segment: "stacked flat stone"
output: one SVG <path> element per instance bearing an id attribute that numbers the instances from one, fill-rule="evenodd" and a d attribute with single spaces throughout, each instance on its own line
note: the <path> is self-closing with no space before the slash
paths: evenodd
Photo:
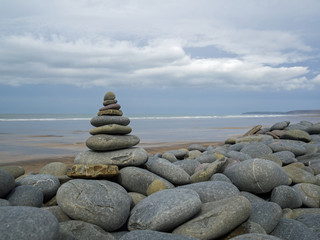
<path id="1" fill-rule="evenodd" d="M 119 167 L 128 166 L 138 166 L 146 162 L 148 157 L 147 153 L 143 148 L 135 147 L 141 140 L 136 136 L 130 134 L 132 130 L 129 125 L 130 119 L 124 116 L 122 111 L 120 110 L 121 106 L 117 102 L 115 94 L 112 92 L 107 92 L 104 97 L 103 103 L 103 107 L 99 109 L 97 116 L 91 119 L 91 123 L 95 128 L 91 129 L 89 134 L 93 135 L 87 139 L 86 144 L 90 150 L 88 151 L 82 152 L 75 157 L 75 164 L 79 164 L 90 165 L 95 164 L 114 165 Z M 75 167 L 76 169 L 80 169 L 79 167 Z"/>

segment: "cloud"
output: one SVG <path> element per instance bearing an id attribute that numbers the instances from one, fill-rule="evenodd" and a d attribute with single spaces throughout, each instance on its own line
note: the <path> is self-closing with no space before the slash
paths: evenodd
<path id="1" fill-rule="evenodd" d="M 18 86 L 26 84 L 66 84 L 84 87 L 97 86 L 164 87 L 192 87 L 227 88 L 257 90 L 291 90 L 300 88 L 311 89 L 320 84 L 317 76 L 311 75 L 317 71 L 306 66 L 308 61 L 319 54 L 319 49 L 305 42 L 305 27 L 300 22 L 309 23 L 311 18 L 318 18 L 314 6 L 320 4 L 316 1 L 309 1 L 302 3 L 293 2 L 263 1 L 259 4 L 250 0 L 246 1 L 245 7 L 237 1 L 227 1 L 222 4 L 217 1 L 153 1 L 125 1 L 120 4 L 116 1 L 84 0 L 52 1 L 47 5 L 37 0 L 30 0 L 30 2 L 18 1 L 9 1 L 0 12 L 0 84 Z M 211 46 L 220 50 L 226 56 L 193 56 L 184 49 L 191 48 L 196 49 Z M 297 29 L 289 29 L 297 16 L 301 21 L 296 22 Z M 308 24 L 309 31 L 318 24 Z"/>

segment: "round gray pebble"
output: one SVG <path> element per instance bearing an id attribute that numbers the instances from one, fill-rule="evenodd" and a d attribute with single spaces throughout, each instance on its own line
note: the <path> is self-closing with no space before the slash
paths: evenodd
<path id="1" fill-rule="evenodd" d="M 41 207 L 43 202 L 43 194 L 41 190 L 37 187 L 35 186 L 25 185 L 21 185 L 23 186 L 18 186 L 11 191 L 7 196 L 7 200 L 11 203 L 12 206 L 26 206 L 37 207 Z"/>

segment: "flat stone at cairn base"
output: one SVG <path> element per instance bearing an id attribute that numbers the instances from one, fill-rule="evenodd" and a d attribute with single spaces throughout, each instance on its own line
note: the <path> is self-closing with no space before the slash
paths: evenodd
<path id="1" fill-rule="evenodd" d="M 104 115 L 102 116 L 97 116 L 93 118 L 92 118 L 90 122 L 93 126 L 98 127 L 110 124 L 116 124 L 126 126 L 130 123 L 130 119 L 126 117 L 122 116 L 112 116 Z"/>
<path id="2" fill-rule="evenodd" d="M 75 158 L 74 163 L 77 164 L 95 164 L 116 165 L 121 167 L 128 166 L 138 166 L 144 164 L 148 159 L 148 153 L 142 148 L 129 148 L 120 150 L 104 152 L 95 152 L 90 150 L 79 153 Z"/>
<path id="3" fill-rule="evenodd" d="M 127 126 L 124 126 L 116 124 L 108 124 L 110 125 L 106 125 L 98 127 L 91 129 L 89 133 L 92 135 L 101 134 L 109 134 L 113 135 L 114 134 L 123 135 L 128 134 L 132 131 L 131 127 Z"/>
<path id="4" fill-rule="evenodd" d="M 136 145 L 140 142 L 140 140 L 137 136 L 133 135 L 113 135 L 101 134 L 97 134 L 87 139 L 86 144 L 89 149 L 96 151 L 106 151 L 122 149 L 129 148 Z"/>
<path id="5" fill-rule="evenodd" d="M 111 178 L 118 175 L 119 174 L 119 170 L 117 166 L 113 165 L 95 164 L 88 165 L 80 164 L 75 164 L 77 165 L 73 165 L 70 172 L 66 172 L 69 177 L 91 178 Z"/>

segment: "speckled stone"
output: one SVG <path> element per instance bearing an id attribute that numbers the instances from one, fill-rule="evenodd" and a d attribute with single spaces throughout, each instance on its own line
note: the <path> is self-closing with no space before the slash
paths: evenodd
<path id="1" fill-rule="evenodd" d="M 0 198 L 2 198 L 6 196 L 15 186 L 15 180 L 13 176 L 8 172 L 4 170 L 0 169 Z"/>
<path id="2" fill-rule="evenodd" d="M 22 185 L 23 186 L 18 186 L 11 191 L 7 196 L 7 200 L 10 202 L 11 206 L 24 206 L 37 207 L 41 207 L 43 202 L 43 194 L 41 190 L 37 187 L 36 186 Z"/>
<path id="3" fill-rule="evenodd" d="M 181 235 L 168 233 L 156 231 L 148 230 L 135 230 L 129 232 L 119 239 L 120 240 L 196 240 L 196 239 L 189 237 Z"/>
<path id="4" fill-rule="evenodd" d="M 297 192 L 300 196 L 302 200 L 303 205 L 313 208 L 319 208 L 320 196 L 320 186 L 314 184 L 308 183 L 301 183 L 293 186 L 293 187 Z"/>
<path id="5" fill-rule="evenodd" d="M 123 114 L 124 113 L 120 110 L 112 109 L 108 109 L 106 110 L 100 111 L 96 114 L 99 116 L 105 115 L 118 116 L 122 116 Z"/>
<path id="6" fill-rule="evenodd" d="M 309 142 L 311 141 L 311 137 L 306 131 L 298 130 L 300 129 L 296 129 L 292 130 L 284 131 L 285 132 L 281 135 L 281 139 L 289 139 L 301 141 L 305 142 Z"/>
<path id="7" fill-rule="evenodd" d="M 271 148 L 265 144 L 263 143 L 257 142 L 253 142 L 243 147 L 240 152 L 250 155 L 253 158 L 257 158 L 264 155 L 271 154 L 272 152 Z"/>
<path id="8" fill-rule="evenodd" d="M 131 133 L 132 129 L 130 128 L 132 127 L 126 126 L 115 124 L 108 124 L 110 125 L 106 125 L 94 128 L 89 131 L 89 132 L 91 135 L 102 134 L 119 135 L 123 135 Z"/>
<path id="9" fill-rule="evenodd" d="M 101 116 L 97 116 L 92 118 L 90 122 L 92 126 L 98 127 L 110 124 L 116 124 L 126 126 L 130 123 L 130 119 L 126 117 L 122 116 L 114 116 L 105 115 Z"/>
<path id="10" fill-rule="evenodd" d="M 302 203 L 301 197 L 299 195 L 292 187 L 284 185 L 280 186 L 278 186 L 273 189 L 271 195 L 271 201 L 276 203 L 282 208 L 296 208 L 301 207 Z"/>
<path id="11" fill-rule="evenodd" d="M 223 173 L 241 190 L 250 192 L 255 193 L 266 193 L 271 191 L 275 187 L 281 185 L 289 185 L 289 179 L 285 171 L 277 164 L 271 161 L 256 158 L 244 161 L 234 165 L 226 169 Z"/>

